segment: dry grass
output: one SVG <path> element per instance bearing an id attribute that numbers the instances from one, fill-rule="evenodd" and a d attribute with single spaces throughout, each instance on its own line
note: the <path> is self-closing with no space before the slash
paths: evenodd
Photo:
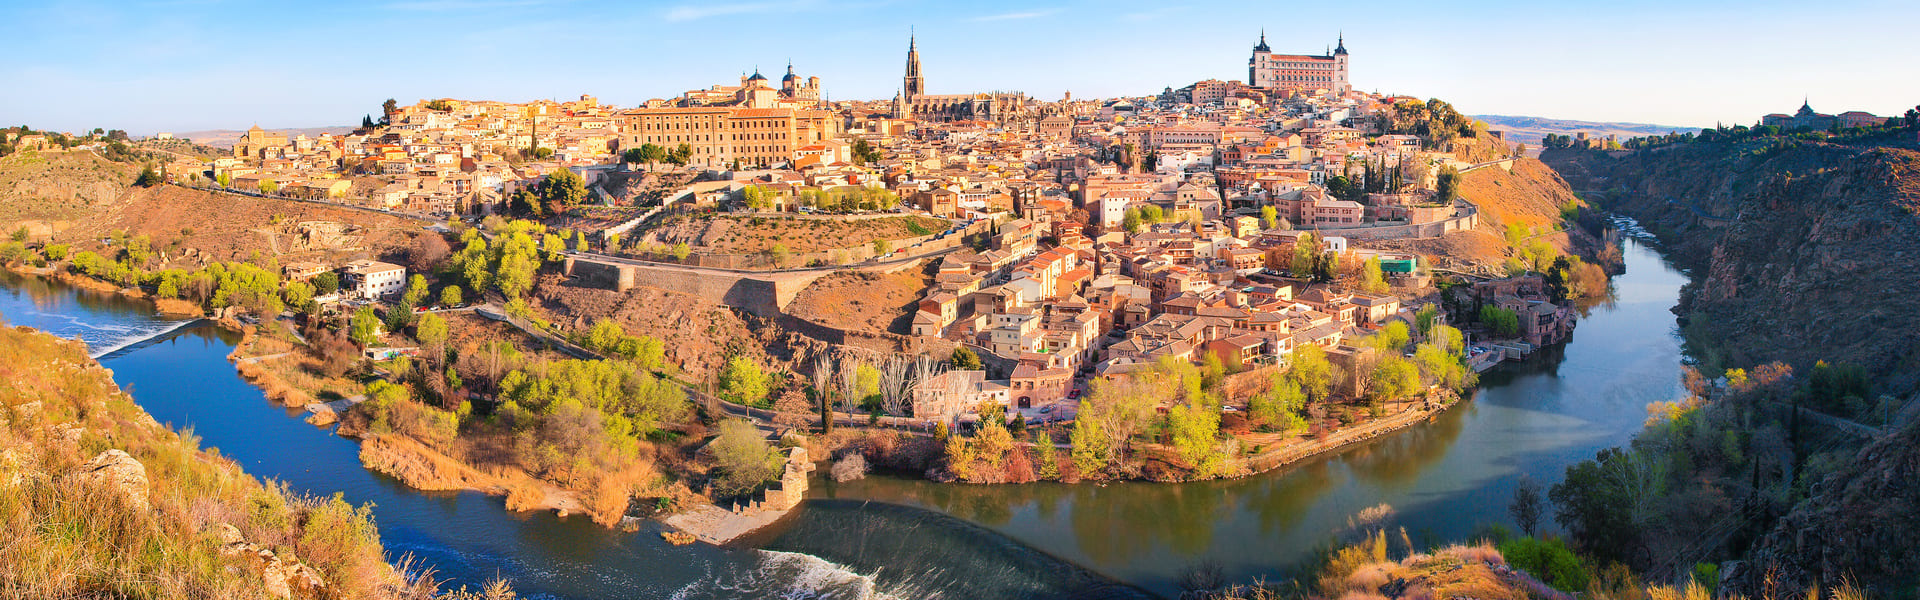
<path id="1" fill-rule="evenodd" d="M 0 597 L 62 598 L 99 597 L 178 598 L 255 598 L 267 596 L 257 561 L 223 555 L 208 529 L 220 523 L 235 526 L 245 540 L 317 569 L 329 587 L 326 595 L 345 598 L 399 597 L 404 578 L 383 560 L 383 551 L 367 512 L 336 499 L 306 498 L 288 492 L 284 486 L 265 485 L 242 472 L 232 460 L 199 449 L 197 438 L 162 428 L 112 383 L 108 372 L 86 357 L 83 345 L 22 329 L 0 330 L 0 378 L 15 384 L 0 388 L 0 530 Z M 111 486 L 79 485 L 66 474 L 107 449 L 121 449 L 144 466 L 149 508 L 141 509 Z"/>
<path id="2" fill-rule="evenodd" d="M 1394 597 L 1406 599 L 1471 598 L 1490 600 L 1518 600 L 1565 597 L 1542 585 L 1532 585 L 1525 576 L 1508 570 L 1501 554 L 1490 545 L 1452 546 L 1426 553 L 1409 552 L 1398 560 L 1392 559 L 1394 539 L 1383 528 L 1365 536 L 1360 542 L 1337 550 L 1320 573 L 1317 583 L 1319 598 L 1347 600 L 1369 600 L 1383 597 L 1382 590 L 1397 582 L 1407 587 Z"/>

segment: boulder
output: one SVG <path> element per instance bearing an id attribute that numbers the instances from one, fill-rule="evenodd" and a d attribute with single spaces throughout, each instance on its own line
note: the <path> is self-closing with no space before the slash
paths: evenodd
<path id="1" fill-rule="evenodd" d="M 218 523 L 208 527 L 207 531 L 214 539 L 219 544 L 224 548 L 240 544 L 244 539 L 242 534 L 235 526 L 225 523 Z"/>
<path id="2" fill-rule="evenodd" d="M 73 480 L 83 485 L 102 486 L 120 493 L 125 496 L 130 505 L 141 511 L 148 511 L 149 482 L 144 465 L 120 449 L 108 449 L 71 473 Z"/>

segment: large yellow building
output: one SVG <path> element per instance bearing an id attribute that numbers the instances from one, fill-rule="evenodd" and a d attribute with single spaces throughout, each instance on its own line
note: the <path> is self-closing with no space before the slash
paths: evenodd
<path id="1" fill-rule="evenodd" d="M 671 150 L 684 143 L 692 149 L 689 165 L 724 168 L 737 164 L 743 167 L 765 167 L 794 160 L 796 149 L 840 136 L 840 119 L 829 111 L 782 108 L 748 108 L 698 106 L 681 108 L 639 108 L 623 112 L 621 148 L 634 148 L 651 143 Z"/>

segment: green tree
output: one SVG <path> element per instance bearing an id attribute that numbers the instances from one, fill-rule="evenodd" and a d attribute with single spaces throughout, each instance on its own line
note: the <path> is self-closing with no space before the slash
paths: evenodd
<path id="1" fill-rule="evenodd" d="M 751 424 L 741 420 L 731 419 L 720 423 L 719 433 L 709 447 L 720 475 L 714 479 L 714 489 L 725 497 L 751 493 L 764 483 L 777 479 L 781 472 L 780 458 L 757 429 Z"/>
<path id="2" fill-rule="evenodd" d="M 403 301 L 387 309 L 385 321 L 387 330 L 397 332 L 411 325 L 416 317 L 414 304 Z"/>
<path id="3" fill-rule="evenodd" d="M 311 280 L 315 287 L 315 291 L 320 295 L 325 295 L 334 293 L 339 290 L 340 281 L 337 273 L 333 271 L 325 271 L 314 276 Z"/>
<path id="4" fill-rule="evenodd" d="M 1520 330 L 1518 316 L 1515 311 L 1510 310 L 1491 305 L 1485 305 L 1480 308 L 1479 319 L 1485 325 L 1496 335 L 1504 337 L 1516 336 Z"/>
<path id="5" fill-rule="evenodd" d="M 1510 565 L 1525 571 L 1556 589 L 1565 592 L 1579 592 L 1587 590 L 1590 577 L 1588 570 L 1574 553 L 1559 539 L 1540 540 L 1530 536 L 1506 541 L 1498 545 L 1498 550 Z"/>
<path id="6" fill-rule="evenodd" d="M 637 148 L 637 157 L 641 160 L 629 162 L 644 162 L 648 164 L 650 168 L 667 158 L 668 154 L 666 148 L 652 143 L 647 143 Z"/>
<path id="7" fill-rule="evenodd" d="M 1220 416 L 1219 411 L 1203 404 L 1177 404 L 1169 410 L 1168 419 L 1174 449 L 1192 469 L 1191 477 L 1197 479 L 1208 478 L 1215 474 L 1221 465 L 1222 458 L 1217 439 Z"/>
<path id="8" fill-rule="evenodd" d="M 684 241 L 673 245 L 671 249 L 671 255 L 678 261 L 684 261 L 691 255 L 690 247 Z"/>
<path id="9" fill-rule="evenodd" d="M 140 187 L 151 187 L 163 183 L 160 175 L 153 169 L 151 165 L 145 165 L 142 170 L 135 180 L 134 185 Z"/>
<path id="10" fill-rule="evenodd" d="M 413 306 L 419 306 L 428 299 L 429 293 L 428 283 L 423 274 L 413 274 L 409 279 L 409 284 L 403 295 L 403 302 Z"/>
<path id="11" fill-rule="evenodd" d="M 742 200 L 749 209 L 756 210 L 764 210 L 772 207 L 773 195 L 758 185 L 749 185 L 742 189 Z"/>
<path id="12" fill-rule="evenodd" d="M 1039 434 L 1035 443 L 1036 450 L 1038 454 L 1038 475 L 1040 479 L 1047 480 L 1060 478 L 1060 468 L 1057 448 L 1049 431 L 1042 429 Z"/>
<path id="13" fill-rule="evenodd" d="M 1389 285 L 1385 280 L 1379 257 L 1370 257 L 1364 262 L 1362 267 L 1359 287 L 1365 292 L 1378 294 L 1385 293 L 1389 290 Z"/>
<path id="14" fill-rule="evenodd" d="M 865 164 L 877 159 L 871 158 L 875 151 L 871 144 L 865 138 L 855 140 L 852 150 L 853 157 L 858 164 Z"/>
<path id="15" fill-rule="evenodd" d="M 273 179 L 261 179 L 258 185 L 260 194 L 272 195 L 277 193 L 280 189 L 278 182 Z"/>
<path id="16" fill-rule="evenodd" d="M 1110 461 L 1112 454 L 1107 435 L 1101 431 L 1098 423 L 1090 419 L 1076 419 L 1070 435 L 1071 457 L 1077 473 L 1082 477 L 1092 477 L 1101 472 Z M 1086 409 L 1086 401 L 1081 403 L 1082 410 Z"/>
<path id="17" fill-rule="evenodd" d="M 1271 376 L 1268 389 L 1250 399 L 1249 406 L 1250 414 L 1273 430 L 1283 432 L 1290 432 L 1305 426 L 1300 413 L 1305 407 L 1306 397 L 1298 383 L 1288 378 L 1282 373 L 1276 372 Z"/>
<path id="18" fill-rule="evenodd" d="M 310 312 L 313 307 L 314 288 L 310 283 L 299 281 L 289 281 L 283 286 L 282 295 L 286 305 L 302 312 Z"/>
<path id="19" fill-rule="evenodd" d="M 1122 224 L 1123 229 L 1131 234 L 1136 234 L 1142 232 L 1142 218 L 1139 211 L 1135 209 L 1127 209 L 1124 214 Z"/>
<path id="20" fill-rule="evenodd" d="M 735 355 L 726 362 L 719 376 L 721 396 L 726 399 L 737 404 L 756 405 L 764 401 L 768 392 L 765 376 L 756 362 L 742 355 Z"/>
<path id="21" fill-rule="evenodd" d="M 610 318 L 602 317 L 594 322 L 587 335 L 583 345 L 589 349 L 605 354 L 612 353 L 627 336 L 624 329 L 617 322 Z"/>
<path id="22" fill-rule="evenodd" d="M 1372 345 L 1383 352 L 1396 355 L 1401 353 L 1410 342 L 1411 338 L 1408 328 L 1404 322 L 1395 320 L 1380 328 L 1371 338 Z"/>
<path id="23" fill-rule="evenodd" d="M 1505 241 L 1511 246 L 1517 249 L 1521 246 L 1523 242 L 1530 234 L 1526 227 L 1518 223 L 1507 223 L 1504 228 Z"/>
<path id="24" fill-rule="evenodd" d="M 689 163 L 693 154 L 693 149 L 691 145 L 687 143 L 681 143 L 674 148 L 665 158 L 666 161 L 677 166 L 684 166 Z"/>
<path id="25" fill-rule="evenodd" d="M 1450 204 L 1459 196 L 1459 174 L 1452 166 L 1442 167 L 1436 178 L 1436 190 L 1433 201 L 1442 204 Z"/>
<path id="26" fill-rule="evenodd" d="M 1149 224 L 1159 223 L 1165 220 L 1165 215 L 1163 209 L 1157 205 L 1151 204 L 1147 204 L 1139 208 L 1140 214 L 1140 218 L 1144 223 Z"/>
<path id="27" fill-rule="evenodd" d="M 1609 448 L 1600 451 L 1595 459 L 1568 466 L 1564 480 L 1550 489 L 1549 497 L 1555 507 L 1555 520 L 1564 527 L 1584 552 L 1601 561 L 1627 562 L 1640 547 L 1641 528 L 1635 519 L 1636 512 L 1642 509 L 1647 497 L 1658 495 L 1666 477 L 1657 463 L 1630 450 Z"/>
<path id="28" fill-rule="evenodd" d="M 538 259 L 527 254 L 515 252 L 506 254 L 501 257 L 499 267 L 493 274 L 498 289 L 509 299 L 518 299 L 531 289 L 535 272 L 538 267 Z"/>
<path id="29" fill-rule="evenodd" d="M 445 320 L 435 313 L 428 313 L 421 316 L 415 325 L 415 336 L 427 350 L 425 354 L 435 365 L 445 358 L 445 345 L 449 336 L 449 328 Z"/>
<path id="30" fill-rule="evenodd" d="M 1416 312 L 1415 319 L 1417 331 L 1423 336 L 1429 334 L 1437 319 L 1438 313 L 1438 308 L 1432 303 L 1423 304 Z"/>
<path id="31" fill-rule="evenodd" d="M 1324 349 L 1314 344 L 1309 343 L 1298 347 L 1292 354 L 1290 367 L 1287 372 L 1287 378 L 1297 384 L 1310 402 L 1318 402 L 1326 399 L 1332 382 L 1332 365 L 1326 357 Z"/>
<path id="32" fill-rule="evenodd" d="M 1416 365 L 1396 354 L 1383 354 L 1376 364 L 1370 376 L 1370 384 L 1369 388 L 1374 399 L 1384 401 L 1395 401 L 1416 394 L 1421 388 L 1420 373 Z"/>
<path id="33" fill-rule="evenodd" d="M 448 284 L 442 290 L 440 296 L 440 305 L 447 307 L 452 307 L 457 306 L 463 303 L 463 294 L 460 286 L 452 284 Z"/>
<path id="34" fill-rule="evenodd" d="M 977 354 L 970 349 L 964 346 L 956 346 L 950 357 L 950 364 L 954 369 L 963 370 L 981 370 L 983 366 L 981 360 Z"/>
<path id="35" fill-rule="evenodd" d="M 1456 390 L 1463 389 L 1467 384 L 1471 376 L 1467 368 L 1456 355 L 1451 354 L 1435 344 L 1429 343 L 1418 346 L 1413 360 L 1428 379 L 1437 384 Z"/>
<path id="36" fill-rule="evenodd" d="M 356 343 L 364 347 L 372 346 L 377 341 L 377 337 L 381 324 L 373 309 L 369 306 L 362 306 L 354 314 L 350 322 L 350 338 Z"/>
<path id="37" fill-rule="evenodd" d="M 554 171 L 546 177 L 540 187 L 541 202 L 549 213 L 558 214 L 581 204 L 588 196 L 584 179 L 570 169 L 562 168 Z"/>
<path id="38" fill-rule="evenodd" d="M 1293 256 L 1289 268 L 1290 273 L 1295 277 L 1302 278 L 1314 278 L 1315 265 L 1321 254 L 1319 241 L 1313 233 L 1303 233 L 1295 240 Z"/>

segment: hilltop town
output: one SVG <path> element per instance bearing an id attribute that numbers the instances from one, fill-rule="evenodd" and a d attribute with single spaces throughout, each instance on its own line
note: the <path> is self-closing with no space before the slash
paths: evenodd
<path id="1" fill-rule="evenodd" d="M 580 99 L 513 103 L 442 98 L 387 105 L 349 134 L 289 137 L 256 127 L 219 152 L 181 140 L 92 137 L 51 145 L 44 135 L 9 130 L 8 152 L 81 165 L 118 156 L 147 164 L 136 185 L 103 190 L 99 199 L 27 212 L 6 259 L 21 268 L 187 304 L 255 332 L 237 355 L 247 376 L 367 442 L 363 460 L 419 486 L 485 489 L 509 494 L 509 505 L 583 510 L 615 523 L 637 498 L 758 497 L 747 506 L 791 505 L 806 477 L 728 454 L 767 443 L 727 437 L 732 416 L 809 448 L 795 453 L 981 483 L 1112 478 L 1195 479 L 1254 473 L 1420 421 L 1452 403 L 1477 373 L 1568 339 L 1582 298 L 1604 295 L 1617 251 L 1565 184 L 1516 145 L 1443 102 L 1354 90 L 1344 40 L 1323 55 L 1275 54 L 1263 35 L 1248 60 L 1248 81 L 1206 80 L 1140 98 L 1039 100 L 1017 92 L 932 94 L 912 40 L 899 93 L 892 100 L 832 100 L 791 65 L 778 83 L 760 74 L 628 108 Z M 124 217 L 178 213 L 183 206 L 201 226 Z M 576 417 L 604 425 L 596 430 L 562 429 Z"/>

